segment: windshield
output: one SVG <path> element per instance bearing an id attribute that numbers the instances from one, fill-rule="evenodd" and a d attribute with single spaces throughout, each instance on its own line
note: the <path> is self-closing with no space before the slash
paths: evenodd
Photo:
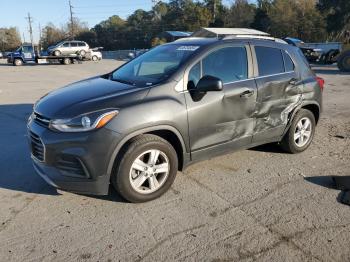
<path id="1" fill-rule="evenodd" d="M 163 45 L 155 48 L 136 58 L 118 69 L 112 73 L 111 80 L 133 85 L 138 87 L 142 87 L 154 85 L 169 78 L 189 57 L 196 50 L 200 47 L 199 46 L 181 45 L 172 44 L 170 45 Z"/>

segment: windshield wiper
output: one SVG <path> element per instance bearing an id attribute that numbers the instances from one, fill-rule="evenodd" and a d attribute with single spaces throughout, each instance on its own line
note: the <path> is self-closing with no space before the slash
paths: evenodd
<path id="1" fill-rule="evenodd" d="M 120 79 L 112 78 L 110 80 L 126 84 L 130 85 L 135 86 L 135 83 L 128 81 Z"/>

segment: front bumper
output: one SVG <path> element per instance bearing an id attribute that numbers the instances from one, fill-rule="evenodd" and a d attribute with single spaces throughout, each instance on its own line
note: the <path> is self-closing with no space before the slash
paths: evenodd
<path id="1" fill-rule="evenodd" d="M 104 195 L 108 194 L 110 175 L 107 171 L 113 152 L 120 140 L 120 135 L 117 133 L 105 128 L 90 132 L 70 133 L 55 132 L 34 121 L 28 122 L 28 135 L 29 143 L 32 155 L 33 165 L 37 173 L 49 184 L 60 189 L 72 192 L 85 194 Z M 35 143 L 33 144 L 33 136 L 36 140 L 34 142 L 43 144 L 40 151 Z"/>

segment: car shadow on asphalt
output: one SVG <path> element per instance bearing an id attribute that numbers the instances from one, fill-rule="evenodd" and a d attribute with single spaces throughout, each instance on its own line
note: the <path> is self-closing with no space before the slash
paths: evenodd
<path id="1" fill-rule="evenodd" d="M 113 187 L 111 184 L 109 187 L 109 191 L 108 195 L 100 195 L 102 196 L 97 195 L 93 195 L 79 194 L 86 197 L 93 198 L 105 201 L 109 201 L 117 203 L 130 203 L 121 197 Z"/>
<path id="2" fill-rule="evenodd" d="M 316 176 L 312 177 L 305 177 L 304 179 L 309 182 L 329 189 L 340 190 L 342 191 L 338 194 L 337 200 L 338 202 L 346 205 L 350 205 L 350 176 Z"/>
<path id="3" fill-rule="evenodd" d="M 40 177 L 36 173 L 32 165 L 29 148 L 27 140 L 27 135 L 26 126 L 27 120 L 32 110 L 33 104 L 12 104 L 8 105 L 0 105 L 0 143 L 1 147 L 0 154 L 0 188 L 16 191 L 31 193 L 50 195 L 59 195 L 56 189 L 50 186 Z"/>
<path id="4" fill-rule="evenodd" d="M 288 154 L 277 144 L 279 143 L 268 143 L 270 144 L 266 144 L 255 147 L 248 149 L 249 150 L 261 152 L 273 153 L 284 154 Z"/>

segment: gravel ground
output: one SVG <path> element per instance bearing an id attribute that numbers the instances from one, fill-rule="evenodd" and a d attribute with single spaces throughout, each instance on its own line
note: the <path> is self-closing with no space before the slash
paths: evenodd
<path id="1" fill-rule="evenodd" d="M 296 155 L 285 154 L 276 146 L 268 145 L 223 156 L 195 164 L 178 175 L 170 191 L 157 200 L 142 204 L 127 204 L 111 189 L 110 195 L 105 197 L 95 197 L 79 195 L 56 190 L 46 184 L 34 171 L 31 165 L 26 139 L 26 120 L 31 111 L 34 102 L 49 91 L 77 80 L 109 71 L 118 66 L 120 62 L 109 60 L 90 62 L 68 66 L 52 65 L 13 67 L 0 63 L 0 198 L 0 261 L 167 261 L 171 260 L 210 261 L 350 261 L 350 206 L 339 203 L 341 192 L 332 187 L 330 175 L 350 175 L 350 74 L 342 74 L 333 66 L 315 68 L 316 72 L 326 80 L 324 95 L 324 111 L 317 129 L 314 141 L 306 152 Z"/>

